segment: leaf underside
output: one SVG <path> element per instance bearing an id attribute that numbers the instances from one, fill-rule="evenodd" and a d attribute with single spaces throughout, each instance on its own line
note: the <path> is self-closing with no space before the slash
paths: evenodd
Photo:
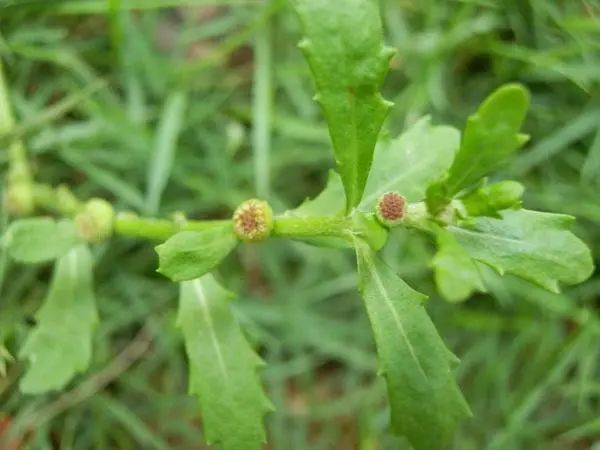
<path id="1" fill-rule="evenodd" d="M 490 266 L 502 274 L 506 273 L 515 275 L 535 283 L 552 292 L 559 292 L 559 282 L 570 284 L 580 283 L 589 277 L 593 270 L 593 263 L 590 251 L 585 244 L 569 230 L 574 220 L 572 216 L 525 210 L 505 210 L 499 212 L 500 218 L 480 217 L 463 222 L 460 227 L 451 225 L 448 229 L 471 257 Z"/>
<path id="2" fill-rule="evenodd" d="M 299 45 L 307 60 L 317 89 L 316 100 L 320 105 L 327 122 L 336 160 L 346 193 L 347 211 L 359 204 L 366 184 L 376 142 L 384 120 L 391 104 L 382 98 L 379 89 L 388 70 L 388 63 L 395 50 L 384 46 L 382 29 L 377 0 L 346 0 L 343 6 L 336 2 L 317 0 L 292 0 L 293 4 L 299 16 L 305 36 Z"/>
<path id="3" fill-rule="evenodd" d="M 231 294 L 218 284 L 211 274 L 206 274 L 201 278 L 180 283 L 180 302 L 177 323 L 183 334 L 190 367 L 189 391 L 198 397 L 202 413 L 205 436 L 208 443 L 220 443 L 223 450 L 260 450 L 265 439 L 265 433 L 263 425 L 263 416 L 273 408 L 263 390 L 256 369 L 264 364 L 246 340 L 230 306 Z"/>
<path id="4" fill-rule="evenodd" d="M 57 261 L 52 281 L 48 295 L 36 316 L 37 324 L 26 340 L 20 352 L 20 358 L 27 358 L 30 364 L 25 376 L 21 379 L 20 387 L 23 392 L 33 394 L 62 389 L 75 375 L 87 369 L 91 361 L 93 333 L 98 320 L 93 290 L 92 269 L 92 257 L 86 246 L 78 246 Z"/>
<path id="5" fill-rule="evenodd" d="M 434 269 L 435 279 L 438 290 L 445 299 L 451 302 L 459 302 L 467 299 L 475 291 L 486 292 L 477 265 L 464 248 L 459 244 L 451 233 L 445 229 L 438 227 L 436 230 L 437 244 L 438 250 L 432 261 L 432 266 Z"/>
<path id="6" fill-rule="evenodd" d="M 361 291 L 374 333 L 379 358 L 381 374 L 386 378 L 391 408 L 391 420 L 394 431 L 407 437 L 416 450 L 442 450 L 452 436 L 457 425 L 463 418 L 470 416 L 470 411 L 454 379 L 452 367 L 457 361 L 455 356 L 447 349 L 426 312 L 424 306 L 425 296 L 413 290 L 386 265 L 377 259 L 366 243 L 357 240 L 356 247 Z"/>

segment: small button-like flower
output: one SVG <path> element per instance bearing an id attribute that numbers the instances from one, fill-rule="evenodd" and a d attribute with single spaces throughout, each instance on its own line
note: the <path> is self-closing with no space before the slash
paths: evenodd
<path id="1" fill-rule="evenodd" d="M 112 235 L 115 215 L 114 210 L 111 204 L 103 199 L 93 198 L 88 201 L 84 206 L 83 210 L 75 216 L 75 222 L 78 233 L 81 238 L 87 242 L 94 243 L 100 242 L 108 238 Z"/>
<path id="2" fill-rule="evenodd" d="M 5 188 L 3 199 L 6 211 L 13 216 L 26 216 L 32 213 L 34 209 L 34 198 L 31 186 L 29 182 L 14 182 L 16 183 L 11 183 Z"/>
<path id="3" fill-rule="evenodd" d="M 400 225 L 406 214 L 406 198 L 396 192 L 386 192 L 378 200 L 376 206 L 376 216 L 383 226 L 390 227 Z"/>
<path id="4" fill-rule="evenodd" d="M 273 215 L 272 210 L 268 203 L 262 200 L 256 199 L 251 199 L 242 203 L 234 212 L 233 217 L 234 232 L 239 239 L 246 242 L 258 242 L 268 238 L 273 228 Z"/>

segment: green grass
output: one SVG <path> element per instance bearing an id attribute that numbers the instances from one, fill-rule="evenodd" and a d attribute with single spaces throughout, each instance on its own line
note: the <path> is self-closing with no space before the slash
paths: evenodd
<path id="1" fill-rule="evenodd" d="M 334 162 L 324 122 L 315 102 L 306 64 L 296 46 L 300 27 L 285 2 L 179 0 L 41 1 L 0 1 L 0 50 L 18 123 L 11 136 L 22 135 L 39 181 L 69 184 L 81 197 L 100 195 L 112 200 L 118 208 L 168 216 L 182 210 L 194 218 L 226 218 L 242 200 L 259 194 L 268 197 L 277 213 L 320 191 Z M 530 87 L 533 105 L 524 130 L 533 138 L 502 174 L 525 183 L 527 207 L 577 215 L 577 232 L 592 248 L 597 262 L 600 258 L 600 5 L 596 0 L 519 0 L 407 1 L 382 1 L 388 43 L 399 49 L 383 91 L 395 104 L 386 126 L 394 135 L 423 114 L 431 114 L 435 123 L 462 123 L 484 96 L 503 82 L 519 81 Z M 450 449 L 461 450 L 574 450 L 600 448 L 599 275 L 556 296 L 518 280 L 485 274 L 490 295 L 477 295 L 461 306 L 448 305 L 436 295 L 428 263 L 433 244 L 411 233 L 398 233 L 385 252 L 386 260 L 414 286 L 432 297 L 428 308 L 450 348 L 462 358 L 456 374 L 476 417 L 462 425 Z M 217 275 L 240 296 L 235 306 L 247 331 L 269 365 L 261 373 L 277 412 L 268 416 L 269 449 L 281 450 L 358 449 L 363 450 L 409 448 L 390 434 L 384 383 L 376 377 L 376 359 L 370 328 L 355 286 L 353 254 L 273 240 L 259 246 L 244 246 L 227 259 Z M 73 383 L 68 392 L 33 398 L 20 394 L 16 385 L 24 363 L 9 364 L 7 377 L 0 379 L 0 414 L 9 416 L 27 432 L 26 449 L 199 449 L 202 430 L 195 401 L 186 395 L 187 375 L 181 340 L 174 324 L 177 288 L 154 272 L 158 262 L 151 245 L 121 238 L 96 248 L 96 281 L 101 321 L 97 334 L 93 367 Z M 48 284 L 49 267 L 20 267 L 0 256 L 0 339 L 16 354 Z M 0 163 L 5 167 L 7 154 L 0 148 Z M 135 357 L 130 366 L 123 349 Z"/>

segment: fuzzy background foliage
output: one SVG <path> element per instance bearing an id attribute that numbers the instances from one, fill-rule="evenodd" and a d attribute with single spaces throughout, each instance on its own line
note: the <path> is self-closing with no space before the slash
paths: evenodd
<path id="1" fill-rule="evenodd" d="M 209 0 L 0 0 L 0 50 L 18 123 L 39 180 L 67 184 L 83 197 L 100 196 L 112 200 L 116 208 L 167 216 L 182 210 L 194 218 L 226 218 L 241 201 L 257 195 L 268 198 L 277 213 L 320 191 L 334 162 L 325 125 L 313 96 L 307 65 L 296 45 L 300 35 L 298 21 L 285 1 Z M 591 246 L 596 261 L 600 260 L 600 4 L 594 0 L 490 0 L 484 1 L 382 0 L 382 15 L 388 45 L 398 48 L 382 91 L 395 105 L 384 127 L 394 135 L 426 113 L 437 123 L 461 125 L 485 95 L 502 83 L 519 81 L 531 89 L 532 105 L 524 130 L 533 137 L 501 174 L 524 183 L 526 207 L 577 215 L 576 233 Z M 476 418 L 462 424 L 450 448 L 457 450 L 579 450 L 600 448 L 599 275 L 555 295 L 518 280 L 486 273 L 487 295 L 478 294 L 462 305 L 447 305 L 435 292 L 429 263 L 433 243 L 410 232 L 396 237 L 383 256 L 413 287 L 432 296 L 428 310 L 445 340 L 462 361 L 456 375 Z M 239 295 L 235 307 L 267 366 L 262 372 L 268 395 L 278 410 L 266 419 L 271 449 L 406 449 L 408 445 L 390 434 L 385 385 L 375 376 L 376 359 L 369 325 L 356 289 L 353 254 L 269 240 L 263 245 L 238 248 L 217 273 L 227 287 Z M 203 449 L 196 401 L 186 394 L 187 365 L 176 324 L 177 287 L 156 274 L 157 258 L 150 244 L 119 238 L 95 248 L 95 280 L 100 317 L 91 370 L 77 378 L 66 393 L 35 397 L 21 394 L 16 386 L 25 366 L 0 351 L 0 365 L 7 363 L 6 377 L 0 377 L 0 437 L 9 422 L 24 424 L 22 449 Z M 49 266 L 18 266 L 0 256 L 0 340 L 13 355 L 24 341 L 49 281 Z"/>

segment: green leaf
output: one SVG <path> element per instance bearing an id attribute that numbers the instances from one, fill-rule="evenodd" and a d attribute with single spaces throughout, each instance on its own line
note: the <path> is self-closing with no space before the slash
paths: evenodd
<path id="1" fill-rule="evenodd" d="M 92 258 L 87 246 L 77 246 L 57 261 L 52 281 L 48 295 L 36 316 L 37 324 L 26 340 L 18 357 L 28 359 L 30 363 L 28 370 L 20 383 L 21 390 L 26 393 L 35 394 L 63 388 L 76 374 L 84 371 L 88 368 L 91 359 L 93 333 L 98 320 L 93 291 L 92 268 Z"/>
<path id="2" fill-rule="evenodd" d="M 371 164 L 374 148 L 382 125 L 391 104 L 382 98 L 379 89 L 388 70 L 389 60 L 395 50 L 383 46 L 382 28 L 377 0 L 346 0 L 342 6 L 336 2 L 317 0 L 292 0 L 299 17 L 306 37 L 299 44 L 309 64 L 317 89 L 316 101 L 320 104 L 327 121 L 336 159 L 346 193 L 346 207 L 348 211 L 360 202 Z"/>
<path id="3" fill-rule="evenodd" d="M 460 133 L 454 128 L 447 126 L 432 126 L 429 117 L 424 117 L 395 139 L 384 139 L 380 140 L 375 150 L 372 168 L 369 174 L 364 196 L 359 207 L 364 211 L 373 211 L 377 200 L 382 194 L 391 191 L 398 192 L 411 202 L 423 200 L 427 186 L 440 177 L 448 170 L 460 145 Z"/>
<path id="4" fill-rule="evenodd" d="M 502 181 L 495 183 L 485 185 L 470 193 L 461 199 L 469 215 L 474 216 L 488 215 L 489 216 L 497 216 L 498 211 L 505 209 L 519 207 L 521 204 L 521 199 L 524 192 L 523 185 L 515 181 Z"/>
<path id="5" fill-rule="evenodd" d="M 355 212 L 352 217 L 353 225 L 352 227 L 354 236 L 359 237 L 370 245 L 373 250 L 377 251 L 383 248 L 387 241 L 388 237 L 388 229 L 382 225 L 373 213 L 367 213 Z"/>
<path id="6" fill-rule="evenodd" d="M 442 450 L 451 438 L 458 423 L 464 418 L 470 416 L 470 411 L 455 381 L 451 370 L 456 358 L 446 347 L 427 314 L 424 305 L 425 296 L 413 290 L 386 265 L 376 258 L 366 243 L 356 240 L 360 286 L 374 333 L 379 357 L 381 374 L 386 378 L 391 407 L 391 422 L 396 433 L 406 436 L 416 450 Z"/>
<path id="7" fill-rule="evenodd" d="M 169 238 L 166 242 L 156 247 L 159 258 L 159 272 L 174 281 L 182 281 L 197 278 L 208 272 L 217 265 L 231 252 L 238 242 L 232 230 L 232 224 L 228 222 L 202 231 L 182 231 Z"/>
<path id="8" fill-rule="evenodd" d="M 449 226 L 449 230 L 473 259 L 489 265 L 501 274 L 509 273 L 533 282 L 553 292 L 559 292 L 559 282 L 567 284 L 575 284 L 583 281 L 589 277 L 593 270 L 593 263 L 590 251 L 582 241 L 569 231 L 575 219 L 571 216 L 526 210 L 506 210 L 499 213 L 501 218 L 479 217 L 465 221 L 459 226 Z"/>
<path id="9" fill-rule="evenodd" d="M 345 205 L 345 197 L 343 184 L 340 175 L 334 171 L 330 169 L 326 186 L 314 199 L 306 198 L 301 205 L 294 209 L 286 211 L 284 215 L 288 216 L 302 217 L 343 214 Z"/>
<path id="10" fill-rule="evenodd" d="M 260 450 L 265 439 L 265 431 L 262 423 L 264 414 L 273 409 L 261 386 L 256 370 L 263 362 L 246 340 L 229 304 L 232 294 L 219 285 L 210 274 L 205 274 L 202 278 L 181 283 L 180 298 L 180 307 L 177 320 L 178 327 L 183 331 L 190 368 L 189 391 L 198 397 L 202 414 L 206 439 L 209 444 L 220 442 L 223 450 Z"/>
<path id="11" fill-rule="evenodd" d="M 345 196 L 343 184 L 340 175 L 336 172 L 330 169 L 326 187 L 313 199 L 305 199 L 301 205 L 294 209 L 286 211 L 283 215 L 297 217 L 307 217 L 337 215 L 343 215 L 345 206 Z M 320 247 L 339 248 L 351 248 L 352 246 L 348 240 L 334 237 L 314 237 L 310 238 L 300 239 L 304 243 Z"/>
<path id="12" fill-rule="evenodd" d="M 430 186 L 427 192 L 427 202 L 430 210 L 437 213 L 456 193 L 478 181 L 490 172 L 498 168 L 513 153 L 527 141 L 528 137 L 519 133 L 529 105 L 529 94 L 523 86 L 516 84 L 509 84 L 501 87 L 491 94 L 481 105 L 476 114 L 469 117 L 464 131 L 460 148 L 446 177 Z"/>
<path id="13" fill-rule="evenodd" d="M 15 221 L 9 227 L 4 238 L 4 242 L 12 258 L 23 263 L 38 263 L 52 260 L 60 257 L 67 253 L 70 249 L 81 243 L 72 220 L 66 220 L 56 221 L 50 218 L 31 218 Z"/>
<path id="14" fill-rule="evenodd" d="M 451 302 L 459 302 L 467 299 L 475 291 L 486 292 L 484 288 L 477 265 L 461 245 L 456 240 L 453 235 L 441 227 L 437 227 L 435 231 L 436 233 L 438 250 L 432 261 L 432 266 L 434 269 L 435 279 L 438 290 L 445 299 Z"/>

